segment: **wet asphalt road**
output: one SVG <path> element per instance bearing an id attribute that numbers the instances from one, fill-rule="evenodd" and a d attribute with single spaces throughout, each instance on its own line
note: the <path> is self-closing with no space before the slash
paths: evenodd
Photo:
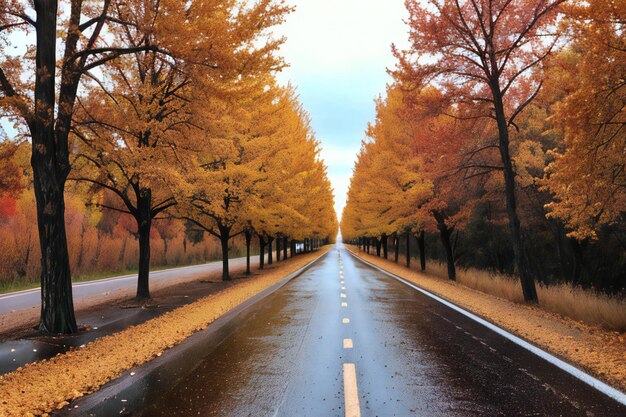
<path id="1" fill-rule="evenodd" d="M 123 414 L 135 408 L 134 416 L 310 416 L 321 417 L 346 416 L 357 410 L 364 416 L 590 416 L 606 417 L 626 415 L 626 408 L 543 360 L 459 313 L 366 265 L 350 255 L 339 245 L 303 274 L 241 314 L 210 343 L 159 372 L 133 390 L 138 393 L 130 404 L 124 399 L 114 398 Z M 354 363 L 356 387 L 344 379 L 343 366 Z M 353 392 L 356 398 L 348 398 L 352 409 L 346 410 L 346 396 Z"/>

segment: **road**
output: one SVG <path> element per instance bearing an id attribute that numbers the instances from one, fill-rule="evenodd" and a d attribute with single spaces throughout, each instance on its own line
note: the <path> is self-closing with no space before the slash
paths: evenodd
<path id="1" fill-rule="evenodd" d="M 203 278 L 208 274 L 221 271 L 222 267 L 221 261 L 204 264 L 150 272 L 150 282 L 151 288 L 161 288 L 183 282 L 191 281 Z M 137 284 L 137 274 L 121 276 L 73 284 L 73 295 L 75 304 L 80 304 L 83 300 L 100 295 L 109 293 L 135 289 Z M 0 295 L 0 315 L 40 306 L 40 288 L 33 289 Z M 245 267 L 245 258 L 235 258 L 230 261 L 230 265 L 233 269 L 238 266 Z M 252 257 L 251 262 L 255 265 L 259 257 Z"/>
<path id="2" fill-rule="evenodd" d="M 140 383 L 131 384 L 124 397 L 110 398 L 111 405 L 104 415 L 165 416 L 312 416 L 316 417 L 349 416 L 565 416 L 606 417 L 626 415 L 625 407 L 551 364 L 469 318 L 358 260 L 339 245 L 304 273 L 234 318 L 229 328 L 216 335 L 214 342 L 181 357 Z"/>

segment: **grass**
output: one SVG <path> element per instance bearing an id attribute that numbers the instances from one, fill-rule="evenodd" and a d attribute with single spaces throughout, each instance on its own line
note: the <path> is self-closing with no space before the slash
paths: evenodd
<path id="1" fill-rule="evenodd" d="M 626 300 L 622 298 L 609 296 L 566 284 L 550 285 L 551 286 L 538 285 L 537 289 L 539 301 L 539 306 L 547 310 L 590 325 L 598 325 L 608 330 L 626 332 Z M 519 280 L 515 277 L 472 268 L 457 268 L 457 281 L 464 286 L 517 303 L 523 303 L 524 301 Z M 427 265 L 426 273 L 442 279 L 447 279 L 447 268 L 445 264 L 434 261 L 430 261 Z"/>

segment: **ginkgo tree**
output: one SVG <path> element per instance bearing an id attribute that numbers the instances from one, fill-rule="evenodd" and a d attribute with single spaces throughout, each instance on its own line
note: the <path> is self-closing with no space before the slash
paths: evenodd
<path id="1" fill-rule="evenodd" d="M 183 174 L 201 169 L 197 159 L 221 145 L 204 134 L 207 118 L 220 117 L 219 111 L 227 111 L 213 102 L 235 100 L 244 94 L 238 86 L 243 78 L 255 78 L 281 67 L 281 60 L 273 54 L 281 43 L 270 40 L 253 47 L 265 38 L 265 32 L 288 10 L 278 3 L 262 1 L 245 10 L 240 10 L 237 2 L 219 2 L 205 1 L 191 4 L 188 8 L 172 3 L 149 2 L 137 6 L 127 5 L 126 13 L 134 24 L 116 34 L 131 46 L 146 44 L 158 46 L 145 51 L 141 50 L 107 63 L 103 68 L 101 77 L 94 76 L 93 90 L 83 99 L 74 124 L 74 133 L 80 140 L 77 164 L 85 162 L 77 172 L 76 179 L 91 182 L 112 191 L 120 198 L 121 206 L 100 206 L 130 214 L 137 222 L 140 249 L 137 299 L 149 298 L 150 232 L 154 218 L 177 203 L 176 190 L 188 188 Z M 176 24 L 190 16 L 195 18 L 185 25 Z M 223 234 L 230 226 L 220 223 Z M 211 115 L 205 109 L 216 109 Z M 213 187 L 215 181 L 205 183 Z"/>
<path id="2" fill-rule="evenodd" d="M 130 46 L 109 35 L 128 26 L 129 22 L 116 1 L 91 2 L 73 1 L 61 8 L 57 0 L 38 0 L 31 2 L 16 0 L 2 0 L 0 4 L 0 36 L 3 44 L 10 44 L 16 39 L 27 40 L 23 48 L 3 48 L 0 52 L 0 105 L 7 116 L 16 123 L 17 127 L 29 136 L 32 144 L 32 162 L 41 254 L 41 318 L 39 327 L 41 331 L 53 333 L 71 333 L 77 330 L 73 306 L 70 268 L 64 214 L 64 189 L 70 170 L 70 132 L 81 83 L 87 74 L 95 72 L 99 67 L 122 56 L 142 50 L 155 49 L 154 45 L 142 44 Z M 59 46 L 64 51 L 57 66 L 57 50 Z"/>

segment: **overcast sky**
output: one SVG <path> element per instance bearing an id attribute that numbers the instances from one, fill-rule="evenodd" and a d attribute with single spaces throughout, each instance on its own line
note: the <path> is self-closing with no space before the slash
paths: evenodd
<path id="1" fill-rule="evenodd" d="M 287 0 L 298 7 L 279 31 L 288 38 L 282 52 L 290 66 L 278 77 L 284 82 L 290 82 L 297 87 L 302 103 L 311 116 L 313 127 L 323 147 L 322 156 L 326 163 L 335 193 L 335 205 L 339 216 L 343 209 L 353 165 L 368 122 L 374 118 L 374 98 L 383 93 L 389 80 L 385 69 L 394 65 L 390 47 L 393 42 L 402 47 L 407 43 L 407 31 L 403 21 L 407 15 L 403 0 Z"/>

